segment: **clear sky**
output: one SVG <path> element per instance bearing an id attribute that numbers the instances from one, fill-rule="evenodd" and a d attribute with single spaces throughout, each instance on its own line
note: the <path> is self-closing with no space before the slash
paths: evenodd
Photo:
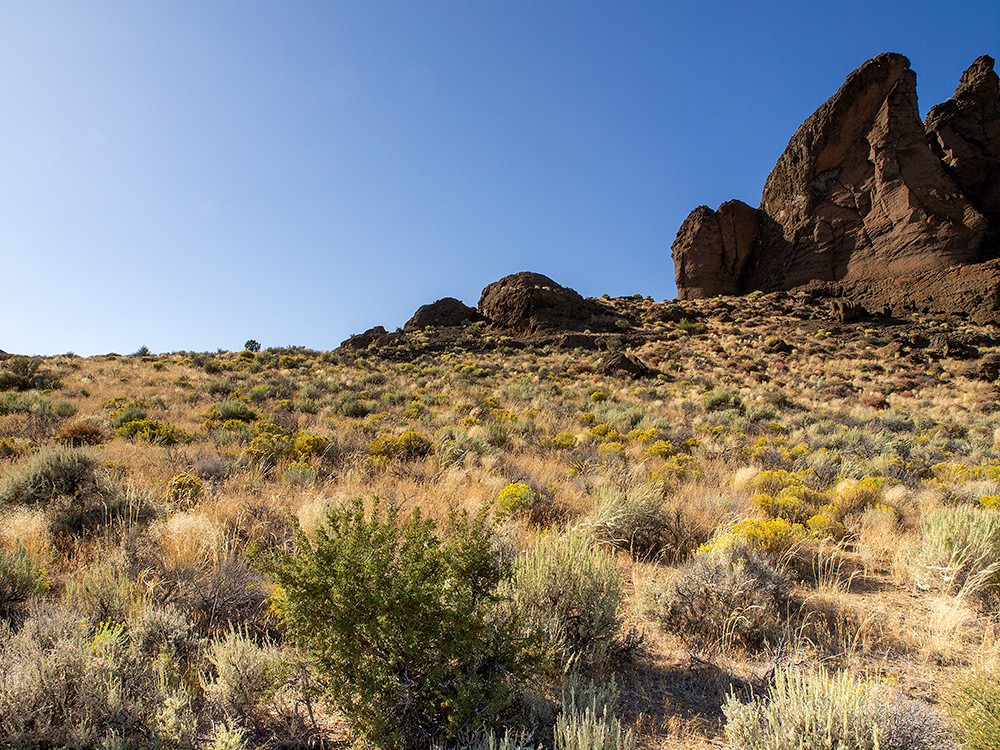
<path id="1" fill-rule="evenodd" d="M 475 306 L 483 286 L 515 271 L 535 270 L 588 296 L 641 294 L 663 299 L 675 296 L 669 246 L 690 209 L 738 198 L 757 206 L 765 178 L 799 124 L 837 89 L 851 70 L 883 51 L 906 53 L 918 75 L 921 112 L 952 95 L 961 73 L 979 54 L 1000 54 L 1000 4 L 996 1 L 759 2 L 396 0 L 212 0 L 0 0 L 0 350 L 36 354 L 195 350 L 240 349 L 245 341 L 328 349 L 370 326 L 400 327 L 420 305 L 448 295 Z"/>

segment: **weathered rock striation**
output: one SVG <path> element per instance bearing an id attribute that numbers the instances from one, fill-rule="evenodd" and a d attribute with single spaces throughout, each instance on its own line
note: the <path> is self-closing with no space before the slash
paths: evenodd
<path id="1" fill-rule="evenodd" d="M 697 207 L 684 221 L 672 246 L 679 299 L 694 299 L 717 295 L 793 289 L 808 284 L 827 284 L 829 294 L 855 298 L 870 310 L 902 311 L 916 306 L 976 316 L 980 320 L 1000 318 L 997 294 L 982 282 L 995 274 L 954 274 L 949 269 L 977 264 L 1000 256 L 1000 88 L 991 57 L 981 56 L 963 75 L 953 99 L 931 109 L 925 125 L 919 119 L 915 75 L 904 56 L 888 52 L 869 61 L 849 75 L 842 87 L 798 128 L 765 184 L 758 210 L 734 200 L 714 210 Z"/>

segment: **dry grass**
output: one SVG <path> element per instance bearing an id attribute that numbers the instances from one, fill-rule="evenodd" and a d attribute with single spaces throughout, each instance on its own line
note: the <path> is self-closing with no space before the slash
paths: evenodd
<path id="1" fill-rule="evenodd" d="M 815 663 L 888 675 L 909 696 L 935 701 L 976 665 L 1000 659 L 994 600 L 920 587 L 921 520 L 936 509 L 986 504 L 1000 486 L 1000 418 L 985 406 L 997 398 L 995 386 L 968 377 L 968 362 L 887 360 L 873 353 L 886 334 L 863 322 L 829 334 L 829 321 L 774 312 L 770 302 L 756 297 L 738 300 L 724 316 L 708 300 L 689 304 L 693 315 L 703 311 L 708 333 L 692 335 L 668 323 L 637 351 L 666 374 L 646 381 L 597 374 L 599 352 L 541 349 L 429 352 L 415 336 L 408 352 L 381 357 L 374 353 L 264 352 L 253 362 L 236 354 L 135 357 L 53 358 L 46 365 L 61 374 L 64 389 L 36 397 L 70 401 L 77 412 L 65 420 L 29 411 L 0 415 L 0 476 L 27 464 L 36 448 L 53 446 L 64 425 L 83 421 L 98 426 L 108 439 L 94 450 L 108 485 L 149 498 L 150 508 L 76 539 L 54 538 L 47 507 L 10 506 L 0 513 L 0 548 L 20 548 L 53 579 L 47 605 L 56 605 L 92 565 L 113 561 L 132 582 L 210 619 L 206 603 L 226 570 L 238 570 L 246 548 L 289 545 L 294 522 L 311 535 L 330 505 L 379 497 L 407 512 L 417 507 L 442 524 L 454 509 L 494 508 L 501 489 L 524 482 L 541 498 L 535 508 L 503 519 L 503 538 L 509 554 L 524 548 L 539 531 L 590 526 L 609 497 L 621 499 L 620 517 L 651 523 L 680 518 L 689 536 L 670 554 L 618 554 L 625 624 L 646 634 L 635 661 L 618 669 L 622 714 L 644 748 L 719 746 L 726 690 L 760 684 L 775 663 Z M 795 580 L 776 635 L 754 654 L 727 640 L 708 661 L 642 611 L 641 592 L 675 575 L 694 546 L 741 519 L 764 515 L 752 501 L 761 472 L 781 470 L 801 477 L 808 513 L 832 513 L 847 534 L 839 544 L 805 528 L 795 555 L 783 560 Z M 203 415 L 221 401 L 241 398 L 289 441 L 306 433 L 328 437 L 337 448 L 323 456 L 283 453 L 271 464 L 249 460 L 255 425 L 206 426 Z M 137 400 L 144 403 L 148 418 L 182 429 L 191 441 L 167 446 L 113 436 L 114 409 Z M 368 449 L 372 440 L 411 430 L 433 442 L 432 454 L 414 459 L 378 459 Z M 182 513 L 166 501 L 166 483 L 182 471 L 201 475 L 205 488 Z M 315 479 L 297 483 L 281 476 L 298 461 L 307 463 Z M 761 341 L 775 335 L 794 347 L 791 353 L 764 354 Z M 244 620 L 262 632 L 274 626 L 254 609 Z M 938 323 L 916 318 L 907 325 L 932 337 Z M 723 390 L 731 395 L 725 409 L 705 406 Z M 673 450 L 649 451 L 660 440 Z M 211 619 L 214 633 L 227 626 Z"/>

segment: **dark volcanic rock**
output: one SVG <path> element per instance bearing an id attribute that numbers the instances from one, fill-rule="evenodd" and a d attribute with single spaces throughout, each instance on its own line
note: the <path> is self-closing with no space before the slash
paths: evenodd
<path id="1" fill-rule="evenodd" d="M 994 354 L 990 354 L 983 358 L 978 369 L 978 375 L 979 379 L 991 382 L 994 382 L 1000 379 L 1000 355 Z"/>
<path id="2" fill-rule="evenodd" d="M 341 348 L 356 350 L 362 350 L 367 349 L 371 344 L 379 345 L 383 344 L 390 335 L 383 326 L 376 326 L 362 333 L 354 335 L 350 337 L 341 344 Z"/>
<path id="3" fill-rule="evenodd" d="M 1000 79 L 994 70 L 994 60 L 987 55 L 979 57 L 963 74 L 959 85 L 951 99 L 930 109 L 925 122 L 928 140 L 934 153 L 941 159 L 963 193 L 987 219 L 988 226 L 980 254 L 983 259 L 1000 257 Z"/>
<path id="4" fill-rule="evenodd" d="M 679 300 L 741 293 L 744 274 L 758 235 L 758 211 L 737 199 L 723 204 L 715 211 L 706 206 L 700 206 L 691 212 L 682 225 L 672 246 Z"/>
<path id="5" fill-rule="evenodd" d="M 840 322 L 852 322 L 867 317 L 868 311 L 861 305 L 849 300 L 838 299 L 831 302 L 831 310 L 834 318 Z"/>
<path id="6" fill-rule="evenodd" d="M 850 75 L 841 89 L 799 128 L 765 184 L 760 210 L 772 220 L 763 243 L 767 252 L 760 255 L 749 280 L 754 289 L 788 289 L 814 280 L 851 282 L 859 279 L 890 278 L 978 260 L 978 250 L 987 222 L 964 196 L 926 144 L 926 134 L 919 118 L 914 75 L 905 56 L 887 53 L 871 60 Z"/>
<path id="7" fill-rule="evenodd" d="M 922 310 L 966 315 L 977 322 L 998 321 L 993 267 L 985 266 L 967 274 L 957 270 L 1000 257 L 1000 85 L 990 57 L 980 57 L 964 74 L 952 100 L 931 109 L 925 125 L 919 120 L 914 74 L 904 56 L 888 52 L 869 61 L 848 76 L 841 88 L 798 128 L 766 182 L 759 210 L 729 202 L 715 212 L 700 206 L 683 223 L 672 247 L 679 299 L 799 288 L 818 284 L 835 285 L 842 295 L 872 311 Z"/>
<path id="8" fill-rule="evenodd" d="M 577 330 L 587 328 L 591 321 L 603 313 L 602 309 L 595 303 L 584 298 L 575 291 L 561 286 L 546 276 L 530 272 L 518 272 L 489 285 L 483 290 L 479 303 L 479 312 L 497 326 L 523 332 L 566 329 Z"/>
<path id="9" fill-rule="evenodd" d="M 404 326 L 404 331 L 421 330 L 429 326 L 438 327 L 448 327 L 461 325 L 467 321 L 472 323 L 481 318 L 476 309 L 468 306 L 453 297 L 447 297 L 428 304 L 421 306 Z"/>
<path id="10" fill-rule="evenodd" d="M 603 357 L 597 369 L 599 373 L 606 375 L 627 374 L 635 378 L 655 377 L 659 373 L 633 356 L 616 351 L 609 353 Z"/>

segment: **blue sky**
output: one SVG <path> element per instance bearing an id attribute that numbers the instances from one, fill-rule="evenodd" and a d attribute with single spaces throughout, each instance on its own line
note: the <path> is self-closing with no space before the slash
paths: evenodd
<path id="1" fill-rule="evenodd" d="M 250 337 L 266 346 L 301 345 L 324 350 L 373 325 L 401 326 L 419 305 L 450 295 L 475 306 L 483 286 L 517 270 L 537 271 L 588 296 L 642 293 L 661 300 L 675 296 L 669 248 L 679 225 L 692 207 L 738 198 L 757 206 L 764 181 L 795 129 L 865 60 L 886 50 L 907 54 L 918 77 L 921 112 L 952 95 L 961 73 L 979 54 L 1000 54 L 1000 2 L 981 2 L 698 2 L 456 2 L 380 0 L 345 2 L 0 0 L 0 349 L 17 353 L 108 352 L 238 349 Z"/>

